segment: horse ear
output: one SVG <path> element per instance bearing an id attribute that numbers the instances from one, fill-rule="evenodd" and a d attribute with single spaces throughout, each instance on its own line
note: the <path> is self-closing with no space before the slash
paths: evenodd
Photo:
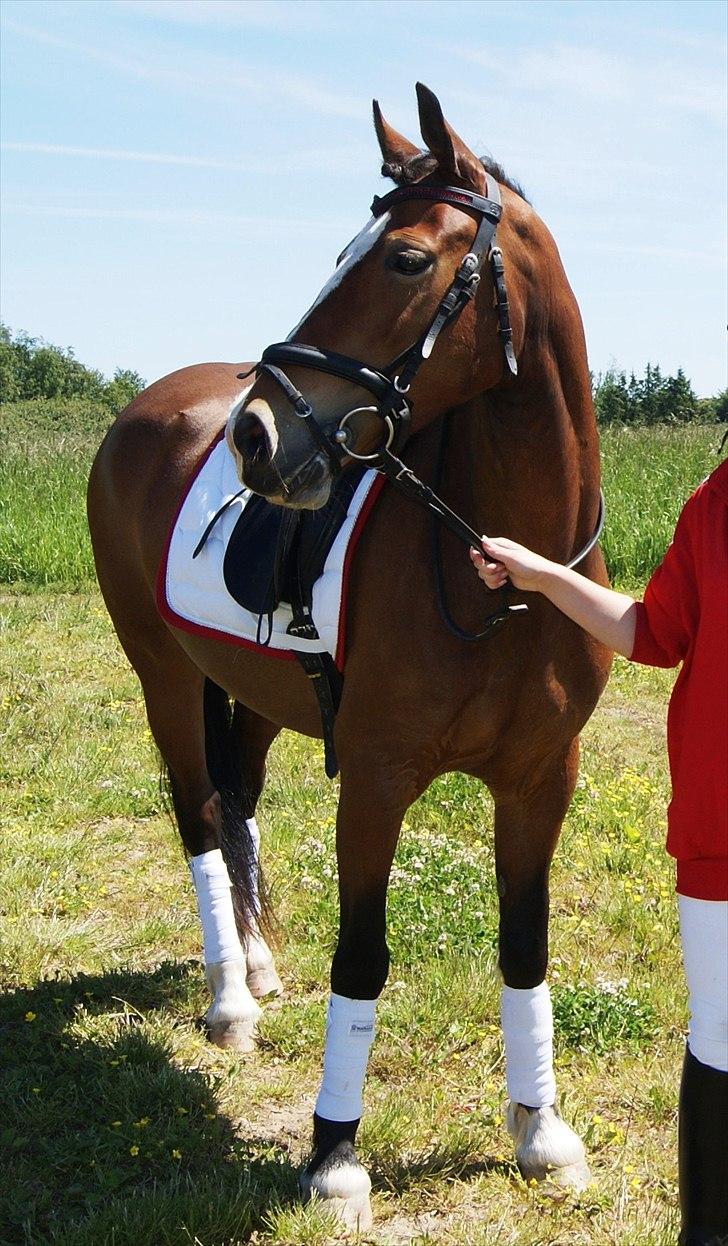
<path id="1" fill-rule="evenodd" d="M 412 158 L 421 155 L 421 150 L 393 129 L 384 118 L 377 100 L 373 100 L 373 111 L 375 130 L 386 169 L 382 169 L 386 176 L 396 176 L 396 172 Z"/>
<path id="2" fill-rule="evenodd" d="M 423 138 L 430 152 L 436 157 L 440 171 L 446 177 L 455 177 L 477 190 L 481 190 L 484 183 L 484 175 L 483 166 L 445 119 L 439 101 L 433 92 L 419 81 L 416 85 L 419 110 L 420 125 Z"/>

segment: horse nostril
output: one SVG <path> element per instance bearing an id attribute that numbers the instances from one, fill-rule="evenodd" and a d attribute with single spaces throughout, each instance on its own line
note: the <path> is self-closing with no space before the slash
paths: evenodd
<path id="1" fill-rule="evenodd" d="M 269 459 L 267 436 L 263 424 L 253 413 L 241 412 L 235 421 L 232 432 L 232 439 L 235 446 L 243 458 L 249 460 Z"/>

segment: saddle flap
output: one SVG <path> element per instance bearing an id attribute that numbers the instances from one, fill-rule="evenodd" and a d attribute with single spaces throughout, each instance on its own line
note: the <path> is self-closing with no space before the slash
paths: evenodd
<path id="1" fill-rule="evenodd" d="M 260 496 L 254 495 L 249 499 L 235 525 L 226 548 L 223 564 L 223 575 L 228 592 L 244 608 L 257 615 L 266 615 L 277 607 L 274 576 L 276 553 L 285 512 L 281 507 L 273 505 Z"/>
<path id="2" fill-rule="evenodd" d="M 267 616 L 283 601 L 294 607 L 304 605 L 310 609 L 314 582 L 321 576 L 327 557 L 366 469 L 364 465 L 355 465 L 336 479 L 327 504 L 314 511 L 290 511 L 256 495 L 250 498 L 237 521 L 229 540 L 223 562 L 223 575 L 228 592 L 244 608 L 254 614 Z"/>

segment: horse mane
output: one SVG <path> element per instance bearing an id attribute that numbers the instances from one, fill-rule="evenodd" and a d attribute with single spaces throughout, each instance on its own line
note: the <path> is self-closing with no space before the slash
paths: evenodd
<path id="1" fill-rule="evenodd" d="M 399 162 L 384 162 L 381 171 L 383 176 L 390 178 L 398 185 L 407 185 L 420 181 L 434 172 L 437 166 L 437 159 L 429 152 L 421 152 Z M 482 156 L 480 161 L 486 171 L 528 203 L 529 201 L 522 186 L 507 174 L 501 164 L 488 156 Z"/>

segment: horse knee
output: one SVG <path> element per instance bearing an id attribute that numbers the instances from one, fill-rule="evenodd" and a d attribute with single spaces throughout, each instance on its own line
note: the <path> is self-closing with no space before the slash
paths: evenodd
<path id="1" fill-rule="evenodd" d="M 382 992 L 389 972 L 390 956 L 386 941 L 383 937 L 375 943 L 355 941 L 343 938 L 339 942 L 332 962 L 331 987 L 336 994 L 352 999 L 377 999 Z"/>
<path id="2" fill-rule="evenodd" d="M 506 985 L 516 989 L 530 989 L 540 984 L 545 978 L 548 959 L 548 951 L 546 931 L 523 928 L 518 929 L 510 928 L 501 931 L 499 946 L 499 965 Z"/>
<path id="3" fill-rule="evenodd" d="M 529 989 L 538 985 L 544 980 L 548 959 L 548 892 L 546 879 L 539 874 L 528 883 L 517 888 L 506 887 L 501 895 L 499 939 L 499 964 L 506 985 L 518 989 Z"/>
<path id="4" fill-rule="evenodd" d="M 198 791 L 194 792 L 187 791 L 170 770 L 170 783 L 173 805 L 181 839 L 186 852 L 191 858 L 219 848 L 222 823 L 222 809 L 220 795 L 216 790 L 203 795 Z"/>

